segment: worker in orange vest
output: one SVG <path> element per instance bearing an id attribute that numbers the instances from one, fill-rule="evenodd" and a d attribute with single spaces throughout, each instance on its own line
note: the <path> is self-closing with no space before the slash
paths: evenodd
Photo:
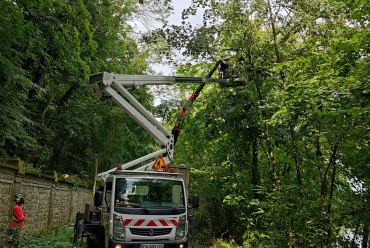
<path id="1" fill-rule="evenodd" d="M 10 227 L 10 231 L 11 237 L 8 243 L 12 245 L 18 243 L 18 240 L 19 232 L 23 226 L 23 221 L 27 220 L 27 216 L 23 214 L 22 210 L 21 205 L 24 204 L 24 199 L 25 195 L 23 194 L 16 194 L 14 197 L 15 204 L 13 207 L 13 216 L 12 221 Z"/>

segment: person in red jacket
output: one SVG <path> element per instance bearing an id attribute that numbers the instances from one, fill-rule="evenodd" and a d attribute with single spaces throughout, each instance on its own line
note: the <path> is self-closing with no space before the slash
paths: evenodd
<path id="1" fill-rule="evenodd" d="M 18 241 L 19 232 L 22 228 L 23 226 L 23 222 L 27 220 L 27 216 L 23 214 L 22 210 L 21 205 L 24 204 L 24 199 L 25 195 L 23 194 L 16 194 L 14 197 L 15 204 L 13 207 L 13 216 L 12 221 L 10 227 L 10 232 L 11 236 L 10 241 L 9 239 L 11 245 L 16 244 Z"/>
<path id="2" fill-rule="evenodd" d="M 10 228 L 14 228 L 18 227 L 20 230 L 23 226 L 23 223 L 26 219 L 27 221 L 27 216 L 24 215 L 22 210 L 21 205 L 24 204 L 24 199 L 25 195 L 21 194 L 16 194 L 14 197 L 15 204 L 13 207 L 13 217 L 12 222 Z"/>

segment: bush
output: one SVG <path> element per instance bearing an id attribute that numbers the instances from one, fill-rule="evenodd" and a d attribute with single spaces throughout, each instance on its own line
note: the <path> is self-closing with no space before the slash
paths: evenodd
<path id="1" fill-rule="evenodd" d="M 234 242 L 233 240 L 230 242 L 226 242 L 226 241 L 222 239 L 218 239 L 214 241 L 213 247 L 216 248 L 238 248 L 241 246 L 237 246 Z"/>
<path id="2" fill-rule="evenodd" d="M 43 235 L 39 234 L 38 230 L 34 229 L 30 229 L 22 231 L 18 242 L 18 247 L 27 248 L 42 248 L 46 247 L 61 248 L 68 248 L 72 247 L 74 232 L 73 225 L 69 224 L 68 226 L 53 226 L 51 230 L 48 234 Z M 13 246 L 7 245 L 3 248 L 10 248 Z"/>

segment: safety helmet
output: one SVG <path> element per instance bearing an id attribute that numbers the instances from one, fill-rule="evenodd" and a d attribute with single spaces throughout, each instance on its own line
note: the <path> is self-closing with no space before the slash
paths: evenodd
<path id="1" fill-rule="evenodd" d="M 20 194 L 16 194 L 14 197 L 15 202 L 21 202 L 19 201 L 27 195 L 23 194 L 19 193 Z"/>

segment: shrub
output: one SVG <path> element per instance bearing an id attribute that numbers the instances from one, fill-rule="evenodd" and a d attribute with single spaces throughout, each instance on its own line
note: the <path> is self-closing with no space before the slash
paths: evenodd
<path id="1" fill-rule="evenodd" d="M 53 226 L 51 230 L 48 234 L 42 235 L 37 233 L 39 232 L 35 229 L 30 229 L 22 231 L 19 238 L 18 243 L 18 247 L 27 248 L 42 248 L 46 247 L 61 248 L 68 248 L 72 247 L 72 245 L 74 234 L 73 224 L 69 224 L 68 226 Z M 3 248 L 11 248 L 11 246 L 7 245 Z M 84 243 L 83 246 L 84 248 Z"/>

